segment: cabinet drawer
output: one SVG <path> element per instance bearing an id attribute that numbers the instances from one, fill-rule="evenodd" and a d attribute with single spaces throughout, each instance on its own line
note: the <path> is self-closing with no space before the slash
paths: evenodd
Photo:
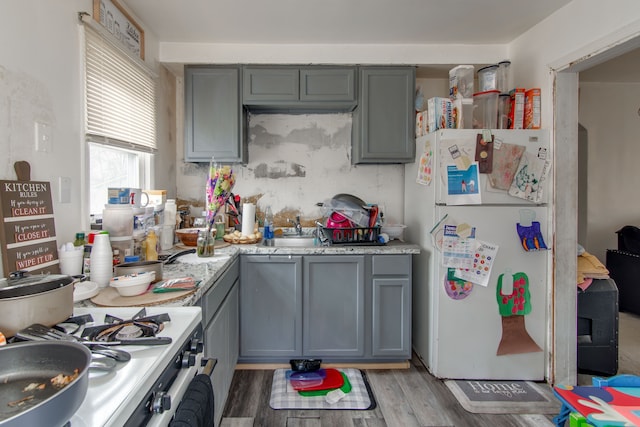
<path id="1" fill-rule="evenodd" d="M 412 264 L 411 261 L 411 255 L 372 255 L 372 275 L 411 275 Z"/>
<path id="2" fill-rule="evenodd" d="M 229 291 L 238 279 L 239 275 L 239 260 L 236 259 L 225 273 L 218 279 L 216 283 L 202 298 L 202 305 L 203 325 L 208 325 L 221 305 Z"/>
<path id="3" fill-rule="evenodd" d="M 256 101 L 297 101 L 299 98 L 299 70 L 296 68 L 268 68 L 244 67 L 243 74 L 243 102 L 248 103 Z"/>
<path id="4" fill-rule="evenodd" d="M 355 103 L 356 99 L 355 84 L 355 68 L 304 68 L 300 70 L 300 101 L 327 101 L 331 102 L 340 101 L 349 101 Z"/>

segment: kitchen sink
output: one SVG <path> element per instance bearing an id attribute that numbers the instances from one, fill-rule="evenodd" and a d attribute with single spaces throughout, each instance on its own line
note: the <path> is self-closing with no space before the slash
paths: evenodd
<path id="1" fill-rule="evenodd" d="M 274 242 L 273 247 L 311 247 L 315 246 L 315 240 L 313 236 L 301 236 L 293 235 L 289 236 L 277 237 L 273 239 Z"/>

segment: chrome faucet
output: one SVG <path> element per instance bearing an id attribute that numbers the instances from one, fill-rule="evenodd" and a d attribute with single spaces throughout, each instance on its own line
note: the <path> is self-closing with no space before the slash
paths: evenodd
<path id="1" fill-rule="evenodd" d="M 286 219 L 290 222 L 294 224 L 294 226 L 296 233 L 297 236 L 302 236 L 302 226 L 300 222 L 300 216 L 296 216 L 296 220 L 294 221 L 288 218 Z"/>

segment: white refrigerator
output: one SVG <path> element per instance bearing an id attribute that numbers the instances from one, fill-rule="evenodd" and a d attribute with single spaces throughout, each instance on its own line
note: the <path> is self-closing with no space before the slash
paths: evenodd
<path id="1" fill-rule="evenodd" d="M 405 168 L 405 239 L 420 246 L 422 252 L 414 258 L 413 285 L 413 348 L 430 372 L 436 377 L 454 379 L 544 380 L 548 355 L 547 338 L 550 312 L 549 308 L 551 247 L 553 232 L 550 225 L 551 157 L 548 134 L 545 130 L 451 130 L 437 131 L 416 139 L 416 161 Z"/>

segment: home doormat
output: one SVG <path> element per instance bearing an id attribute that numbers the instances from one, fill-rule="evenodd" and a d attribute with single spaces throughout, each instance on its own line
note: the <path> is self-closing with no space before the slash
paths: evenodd
<path id="1" fill-rule="evenodd" d="M 346 376 L 349 382 L 351 389 L 344 397 L 335 403 L 329 403 L 324 395 L 315 396 L 302 396 L 294 389 L 290 382 L 286 377 L 286 369 L 278 369 L 274 371 L 270 400 L 269 404 L 272 409 L 284 409 L 295 410 L 318 409 L 347 410 L 367 410 L 376 408 L 376 403 L 365 373 L 359 369 L 351 368 L 337 369 Z"/>
<path id="2" fill-rule="evenodd" d="M 504 380 L 500 381 L 474 380 L 448 380 L 444 382 L 464 409 L 473 413 L 502 414 L 558 414 L 561 404 L 554 396 L 550 386 L 529 381 Z"/>

